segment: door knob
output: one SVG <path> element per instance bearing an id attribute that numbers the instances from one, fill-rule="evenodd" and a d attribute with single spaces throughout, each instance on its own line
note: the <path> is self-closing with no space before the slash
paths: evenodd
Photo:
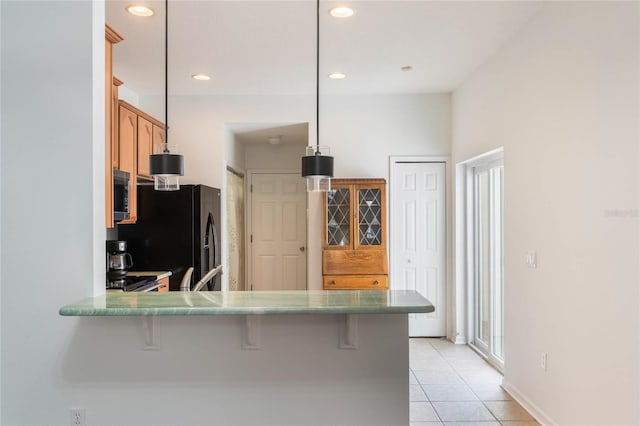
<path id="1" fill-rule="evenodd" d="M 302 252 L 306 251 L 305 250 L 305 247 L 303 246 L 302 246 L 298 249 Z"/>

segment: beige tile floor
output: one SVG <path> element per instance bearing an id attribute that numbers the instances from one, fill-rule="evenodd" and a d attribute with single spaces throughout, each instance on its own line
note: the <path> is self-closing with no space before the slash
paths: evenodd
<path id="1" fill-rule="evenodd" d="M 466 345 L 456 345 L 444 339 L 420 338 L 410 338 L 410 418 L 411 426 L 434 426 L 438 425 L 473 426 L 535 426 L 539 425 L 531 415 L 508 395 L 500 386 L 503 376 Z"/>

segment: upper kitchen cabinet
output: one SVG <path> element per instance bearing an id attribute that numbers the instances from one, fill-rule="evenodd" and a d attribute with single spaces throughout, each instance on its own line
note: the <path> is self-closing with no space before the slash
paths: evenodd
<path id="1" fill-rule="evenodd" d="M 113 45 L 123 40 L 121 36 L 106 24 L 105 29 L 105 227 L 110 228 L 114 227 L 113 204 L 113 146 L 115 145 L 116 131 L 116 125 L 117 109 L 114 100 L 117 100 L 117 86 L 114 82 L 113 73 Z"/>
<path id="2" fill-rule="evenodd" d="M 137 174 L 139 178 L 151 180 L 154 178 L 150 175 L 150 156 L 153 152 L 153 145 L 164 144 L 165 138 L 165 129 L 163 124 L 157 120 L 138 110 L 138 132 L 137 155 L 138 159 L 137 166 Z"/>
<path id="3" fill-rule="evenodd" d="M 332 179 L 332 190 L 327 192 L 324 205 L 323 270 L 323 288 L 328 289 L 367 289 L 388 289 L 388 265 L 386 249 L 386 184 L 384 179 Z"/>
<path id="4" fill-rule="evenodd" d="M 136 194 L 137 176 L 137 152 L 138 130 L 138 118 L 136 113 L 126 106 L 128 105 L 121 101 L 118 112 L 118 139 L 117 143 L 118 161 L 118 169 L 129 173 L 130 178 L 129 183 L 129 218 L 119 223 L 135 223 L 137 218 L 137 199 Z"/>
<path id="5" fill-rule="evenodd" d="M 129 192 L 129 206 L 130 218 L 119 223 L 135 223 L 137 219 L 137 195 L 136 186 L 138 180 L 152 180 L 149 167 L 149 156 L 152 152 L 153 144 L 164 142 L 164 124 L 125 101 L 119 100 L 117 152 L 118 156 L 118 169 L 129 173 L 131 177 Z"/>

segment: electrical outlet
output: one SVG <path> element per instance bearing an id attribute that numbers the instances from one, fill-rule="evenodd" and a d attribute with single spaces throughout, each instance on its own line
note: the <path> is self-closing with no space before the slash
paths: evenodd
<path id="1" fill-rule="evenodd" d="M 70 411 L 70 426 L 86 426 L 85 419 L 86 421 L 86 410 L 83 408 L 71 408 Z"/>
<path id="2" fill-rule="evenodd" d="M 547 353 L 543 352 L 541 355 L 541 367 L 545 372 L 547 369 Z"/>

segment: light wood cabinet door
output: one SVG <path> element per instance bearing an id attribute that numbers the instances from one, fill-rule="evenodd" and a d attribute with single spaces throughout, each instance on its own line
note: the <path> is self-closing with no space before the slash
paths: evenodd
<path id="1" fill-rule="evenodd" d="M 105 226 L 108 228 L 114 228 L 113 199 L 113 183 L 112 160 L 112 150 L 113 140 L 112 135 L 113 125 L 112 84 L 112 58 L 113 54 L 111 41 L 108 38 L 108 32 L 109 28 L 107 26 L 107 37 L 105 41 L 105 126 Z"/>
<path id="2" fill-rule="evenodd" d="M 155 124 L 153 126 L 153 136 L 151 150 L 150 152 L 153 153 L 153 147 L 156 145 L 161 145 L 165 143 L 165 130 L 164 126 L 160 126 Z"/>
<path id="3" fill-rule="evenodd" d="M 120 105 L 119 112 L 119 169 L 134 174 L 136 173 L 137 142 L 138 132 L 138 118 L 136 113 Z"/>
<path id="4" fill-rule="evenodd" d="M 151 179 L 149 164 L 149 157 L 152 152 L 152 148 L 154 128 L 153 124 L 148 120 L 142 117 L 138 117 L 138 122 L 137 157 L 137 175 Z"/>
<path id="5" fill-rule="evenodd" d="M 121 105 L 119 109 L 118 131 L 119 135 L 119 170 L 129 172 L 130 176 L 129 189 L 129 202 L 130 218 L 120 223 L 135 223 L 137 218 L 137 199 L 136 195 L 137 179 L 137 149 L 138 127 L 138 117 L 136 113 Z"/>
<path id="6" fill-rule="evenodd" d="M 157 147 L 162 146 L 165 142 L 165 127 L 154 123 L 152 133 L 152 142 L 150 148 L 150 154 L 155 154 L 153 153 L 162 148 Z M 151 180 L 153 178 L 150 176 Z"/>
<path id="7" fill-rule="evenodd" d="M 118 169 L 119 165 L 119 148 L 118 123 L 119 109 L 118 94 L 119 90 L 118 87 L 123 83 L 114 77 L 112 85 L 112 97 L 111 104 L 112 114 L 111 131 L 114 136 L 112 141 L 110 145 L 111 147 L 111 161 L 113 169 Z"/>

